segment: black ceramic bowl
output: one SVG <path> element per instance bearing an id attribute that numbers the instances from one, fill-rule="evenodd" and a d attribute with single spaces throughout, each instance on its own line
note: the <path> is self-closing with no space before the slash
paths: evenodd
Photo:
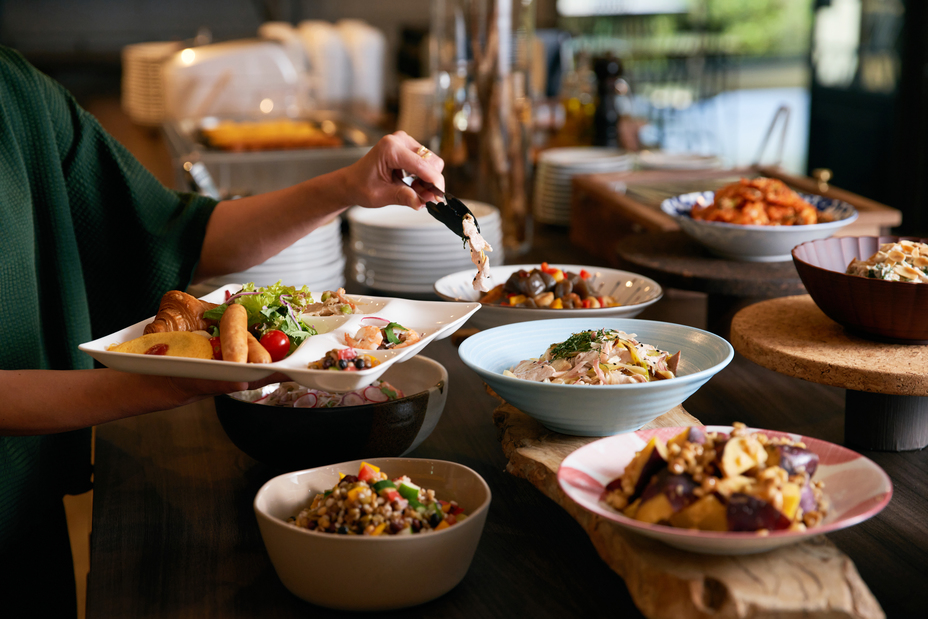
<path id="1" fill-rule="evenodd" d="M 865 260 L 875 253 L 882 244 L 905 238 L 915 241 L 928 242 L 924 239 L 911 237 L 881 236 L 877 237 L 834 237 L 800 244 L 792 250 L 793 261 L 804 286 L 818 307 L 830 318 L 858 336 L 893 343 L 920 344 L 928 342 L 928 285 L 866 278 L 844 273 L 853 258 Z"/>
<path id="2" fill-rule="evenodd" d="M 247 401 L 255 392 L 243 392 L 215 397 L 217 416 L 228 437 L 240 449 L 255 460 L 279 469 L 293 471 L 334 463 L 366 458 L 402 456 L 414 449 L 429 436 L 440 418 L 446 401 L 448 373 L 440 363 L 426 357 L 416 356 L 405 362 L 394 364 L 381 377 L 407 395 L 397 400 L 360 406 L 309 409 L 271 406 Z"/>

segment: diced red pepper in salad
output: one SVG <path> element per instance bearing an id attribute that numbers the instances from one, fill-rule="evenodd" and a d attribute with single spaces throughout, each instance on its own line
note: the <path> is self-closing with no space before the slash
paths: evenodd
<path id="1" fill-rule="evenodd" d="M 345 359 L 346 360 L 350 360 L 356 358 L 357 354 L 354 349 L 350 348 L 346 348 L 344 349 L 339 349 L 337 354 L 339 360 Z"/>
<path id="2" fill-rule="evenodd" d="M 362 463 L 359 470 L 358 476 L 358 480 L 367 482 L 374 478 L 376 473 L 378 472 L 375 467 L 366 463 Z"/>

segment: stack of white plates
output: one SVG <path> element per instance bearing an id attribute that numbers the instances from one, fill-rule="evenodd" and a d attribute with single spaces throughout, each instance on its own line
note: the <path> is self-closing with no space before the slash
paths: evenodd
<path id="1" fill-rule="evenodd" d="M 542 223 L 561 225 L 570 224 L 571 182 L 574 175 L 625 171 L 632 169 L 634 162 L 633 156 L 619 149 L 599 147 L 565 147 L 545 150 L 540 153 L 535 178 L 535 191 L 533 211 L 535 218 Z"/>
<path id="2" fill-rule="evenodd" d="M 421 143 L 427 143 L 435 133 L 435 128 L 433 124 L 433 111 L 435 87 L 435 80 L 431 77 L 418 79 L 407 79 L 400 84 L 399 114 L 397 124 L 397 128 L 404 131 Z"/>
<path id="3" fill-rule="evenodd" d="M 208 284 L 216 288 L 232 283 L 244 283 L 253 282 L 259 286 L 266 286 L 280 281 L 284 284 L 298 287 L 306 285 L 313 291 L 334 290 L 345 285 L 344 271 L 346 260 L 343 252 L 340 223 L 337 217 L 263 263 L 240 273 L 233 273 L 209 280 Z"/>
<path id="4" fill-rule="evenodd" d="M 181 42 L 171 42 L 150 42 L 127 45 L 122 50 L 121 106 L 124 112 L 137 124 L 148 126 L 156 126 L 161 124 L 165 116 L 165 102 L 162 75 L 162 63 L 181 48 Z"/>
<path id="5" fill-rule="evenodd" d="M 433 283 L 446 275 L 472 267 L 469 250 L 457 236 L 428 214 L 426 209 L 416 211 L 405 206 L 393 205 L 378 209 L 351 208 L 347 213 L 350 229 L 350 243 L 351 247 L 348 276 L 363 285 L 376 290 L 397 294 L 433 295 Z M 464 200 L 478 221 L 482 235 L 494 249 L 488 254 L 491 266 L 501 265 L 503 261 L 501 218 L 497 208 L 484 203 Z"/>

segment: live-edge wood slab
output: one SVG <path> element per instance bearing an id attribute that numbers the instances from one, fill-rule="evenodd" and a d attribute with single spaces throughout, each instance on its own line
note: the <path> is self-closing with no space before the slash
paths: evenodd
<path id="1" fill-rule="evenodd" d="M 827 617 L 832 618 L 877 618 L 885 616 L 880 606 L 861 578 L 852 561 L 823 536 L 765 553 L 727 557 L 695 554 L 671 548 L 658 541 L 634 534 L 580 507 L 559 488 L 556 475 L 559 465 L 568 454 L 597 439 L 552 433 L 538 422 L 507 403 L 501 402 L 494 412 L 494 420 L 504 452 L 508 459 L 507 471 L 530 482 L 562 507 L 585 529 L 602 559 L 624 580 L 635 603 L 641 612 L 650 619 Z M 698 425 L 699 421 L 679 406 L 648 424 L 644 428 Z"/>

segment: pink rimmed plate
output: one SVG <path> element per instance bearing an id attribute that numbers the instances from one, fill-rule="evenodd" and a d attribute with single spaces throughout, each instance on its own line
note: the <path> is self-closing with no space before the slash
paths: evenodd
<path id="1" fill-rule="evenodd" d="M 670 526 L 646 524 L 624 516 L 600 500 L 608 483 L 621 475 L 635 454 L 655 435 L 666 441 L 681 432 L 683 427 L 635 431 L 607 437 L 578 449 L 565 458 L 558 471 L 559 485 L 570 498 L 589 511 L 630 530 L 661 541 L 673 547 L 704 554 L 727 555 L 749 554 L 767 551 L 818 535 L 850 527 L 877 515 L 889 502 L 892 495 L 892 483 L 888 475 L 873 461 L 849 449 L 825 441 L 793 434 L 768 430 L 757 430 L 771 436 L 785 436 L 804 442 L 808 449 L 819 455 L 820 461 L 813 479 L 824 482 L 824 492 L 830 503 L 830 511 L 821 525 L 804 531 L 775 531 L 764 535 L 748 532 L 710 532 L 675 528 Z M 706 431 L 731 432 L 731 426 L 706 426 Z"/>

